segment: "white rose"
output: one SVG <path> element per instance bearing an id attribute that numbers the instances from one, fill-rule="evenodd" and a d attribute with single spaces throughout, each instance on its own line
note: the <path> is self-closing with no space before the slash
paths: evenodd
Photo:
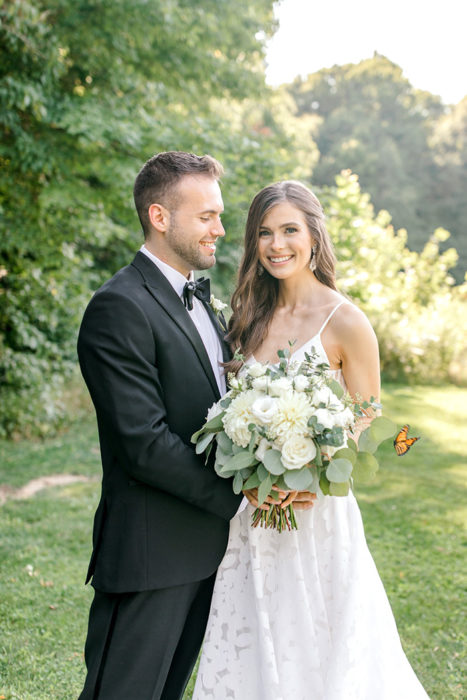
<path id="1" fill-rule="evenodd" d="M 291 388 L 291 380 L 286 377 L 282 377 L 272 381 L 270 385 L 270 393 L 274 396 L 282 396 L 290 392 Z"/>
<path id="2" fill-rule="evenodd" d="M 316 448 L 315 443 L 311 439 L 298 435 L 293 435 L 284 442 L 282 449 L 282 453 L 281 457 L 283 465 L 290 470 L 299 469 L 310 462 L 316 455 Z"/>
<path id="3" fill-rule="evenodd" d="M 206 422 L 210 421 L 211 420 L 222 413 L 224 409 L 220 406 L 220 403 L 216 403 L 212 405 L 208 411 L 206 418 Z"/>
<path id="4" fill-rule="evenodd" d="M 252 383 L 252 387 L 257 391 L 266 392 L 268 388 L 270 381 L 269 376 L 265 375 L 253 379 Z"/>
<path id="5" fill-rule="evenodd" d="M 323 428 L 332 429 L 335 425 L 335 419 L 336 415 L 332 413 L 326 408 L 320 408 L 315 411 L 314 414 L 316 417 L 319 424 L 323 426 Z"/>
<path id="6" fill-rule="evenodd" d="M 266 452 L 269 449 L 273 447 L 272 443 L 269 442 L 266 438 L 262 438 L 255 452 L 255 457 L 260 461 L 262 461 Z"/>
<path id="7" fill-rule="evenodd" d="M 306 376 L 302 375 L 297 375 L 299 376 L 295 376 L 293 381 L 295 390 L 301 392 L 308 388 L 309 386 L 309 380 Z"/>
<path id="8" fill-rule="evenodd" d="M 270 424 L 273 417 L 277 410 L 277 401 L 273 398 L 269 396 L 265 396 L 257 399 L 253 404 L 251 409 L 253 416 L 259 420 L 262 424 L 266 425 Z"/>
<path id="9" fill-rule="evenodd" d="M 262 376 L 266 373 L 267 369 L 267 367 L 259 363 L 255 363 L 250 366 L 248 366 L 247 371 L 250 376 L 254 378 L 257 378 Z"/>
<path id="10" fill-rule="evenodd" d="M 229 382 L 229 386 L 233 389 L 238 389 L 240 385 L 240 384 L 237 378 L 233 377 Z"/>

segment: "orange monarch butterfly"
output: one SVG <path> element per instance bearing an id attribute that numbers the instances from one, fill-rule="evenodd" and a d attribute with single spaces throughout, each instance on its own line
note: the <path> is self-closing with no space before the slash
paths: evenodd
<path id="1" fill-rule="evenodd" d="M 408 438 L 407 435 L 410 426 L 406 424 L 399 432 L 395 438 L 393 443 L 398 456 L 402 456 L 407 453 L 410 448 L 416 441 L 420 439 L 419 437 L 412 437 Z"/>

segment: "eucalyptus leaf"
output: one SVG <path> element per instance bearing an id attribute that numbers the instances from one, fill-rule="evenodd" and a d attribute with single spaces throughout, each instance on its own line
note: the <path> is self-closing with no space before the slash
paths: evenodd
<path id="1" fill-rule="evenodd" d="M 348 495 L 350 489 L 350 485 L 349 481 L 345 482 L 339 483 L 330 482 L 330 495 L 335 496 L 340 496 L 340 497 Z"/>
<path id="2" fill-rule="evenodd" d="M 243 480 L 242 476 L 240 472 L 236 472 L 233 481 L 233 490 L 235 494 L 240 494 L 243 488 Z"/>
<path id="3" fill-rule="evenodd" d="M 247 451 L 242 451 L 229 458 L 225 464 L 225 469 L 233 471 L 238 471 L 250 466 L 256 462 L 256 458 Z"/>
<path id="4" fill-rule="evenodd" d="M 256 432 L 252 432 L 251 438 L 248 447 L 248 451 L 251 453 L 253 453 L 255 449 L 257 439 L 257 435 Z"/>
<path id="5" fill-rule="evenodd" d="M 217 432 L 219 430 L 223 428 L 223 421 L 224 411 L 214 417 L 204 425 L 203 429 L 206 431 L 209 430 L 209 431 L 213 430 Z"/>
<path id="6" fill-rule="evenodd" d="M 339 382 L 334 379 L 331 379 L 328 383 L 328 385 L 332 392 L 336 395 L 338 399 L 342 398 L 344 394 L 344 390 L 342 386 Z"/>
<path id="7" fill-rule="evenodd" d="M 369 452 L 362 451 L 357 454 L 357 459 L 353 469 L 353 477 L 358 481 L 363 482 L 367 482 L 372 480 L 378 470 L 378 463 L 375 457 Z"/>
<path id="8" fill-rule="evenodd" d="M 215 437 L 215 433 L 211 432 L 212 433 L 207 433 L 202 436 L 197 443 L 195 449 L 196 453 L 199 454 L 203 453 L 206 448 L 211 442 L 214 438 Z"/>
<path id="9" fill-rule="evenodd" d="M 374 418 L 370 425 L 370 431 L 372 439 L 379 444 L 385 440 L 391 438 L 393 438 L 396 432 L 397 428 L 396 424 L 391 420 L 383 416 L 379 416 Z"/>
<path id="10" fill-rule="evenodd" d="M 340 458 L 346 459 L 352 463 L 352 465 L 355 464 L 356 458 L 356 452 L 352 449 L 348 447 L 345 447 L 338 450 L 333 456 L 333 460 Z"/>
<path id="11" fill-rule="evenodd" d="M 248 489 L 257 488 L 261 482 L 258 476 L 258 472 L 256 471 L 251 474 L 251 475 L 246 481 L 243 486 L 244 489 Z"/>
<path id="12" fill-rule="evenodd" d="M 330 483 L 328 479 L 327 479 L 325 475 L 321 475 L 319 482 L 319 485 L 323 494 L 325 495 L 329 495 L 330 493 Z"/>
<path id="13" fill-rule="evenodd" d="M 270 449 L 265 452 L 262 462 L 269 473 L 277 476 L 282 474 L 285 472 L 285 468 L 281 460 L 281 454 L 278 450 Z"/>
<path id="14" fill-rule="evenodd" d="M 205 453 L 205 463 L 207 466 L 209 459 L 213 446 L 213 442 L 211 442 L 207 447 Z"/>
<path id="15" fill-rule="evenodd" d="M 266 479 L 261 482 L 258 489 L 258 503 L 261 505 L 265 500 L 269 494 L 271 490 L 272 486 L 272 478 L 268 475 Z"/>
<path id="16" fill-rule="evenodd" d="M 193 434 L 190 439 L 191 443 L 196 444 L 199 438 L 205 431 L 204 426 L 202 428 L 194 433 Z"/>
<path id="17" fill-rule="evenodd" d="M 232 456 L 231 454 L 225 454 L 223 450 L 222 450 L 218 447 L 216 451 L 216 462 L 221 465 L 225 465 L 226 463 Z"/>
<path id="18" fill-rule="evenodd" d="M 374 453 L 379 445 L 373 440 L 370 430 L 370 427 L 369 427 L 360 434 L 358 442 L 358 446 L 359 450 L 367 452 Z"/>
<path id="19" fill-rule="evenodd" d="M 274 484 L 278 489 L 287 491 L 289 488 L 285 482 L 284 477 L 284 475 L 281 475 L 275 479 L 274 480 Z"/>
<path id="20" fill-rule="evenodd" d="M 347 447 L 351 449 L 352 451 L 356 453 L 358 451 L 358 447 L 356 442 L 351 438 L 348 438 L 347 443 Z"/>
<path id="21" fill-rule="evenodd" d="M 353 467 L 352 462 L 344 458 L 333 459 L 330 462 L 326 470 L 326 475 L 331 483 L 343 483 L 349 480 Z"/>
<path id="22" fill-rule="evenodd" d="M 215 471 L 217 474 L 223 478 L 229 478 L 235 475 L 236 472 L 234 470 L 226 469 L 225 465 L 218 465 L 216 462 L 215 467 Z"/>
<path id="23" fill-rule="evenodd" d="M 285 472 L 283 476 L 285 482 L 288 488 L 292 490 L 299 490 L 297 491 L 308 490 L 312 485 L 314 480 L 313 475 L 309 467 L 306 466 L 298 470 L 293 470 Z"/>
<path id="24" fill-rule="evenodd" d="M 232 454 L 233 450 L 233 443 L 224 431 L 217 434 L 217 442 L 220 448 L 224 453 L 228 454 Z"/>
<path id="25" fill-rule="evenodd" d="M 267 477 L 269 473 L 265 467 L 261 462 L 258 466 L 257 470 L 259 478 L 260 481 L 264 481 Z"/>

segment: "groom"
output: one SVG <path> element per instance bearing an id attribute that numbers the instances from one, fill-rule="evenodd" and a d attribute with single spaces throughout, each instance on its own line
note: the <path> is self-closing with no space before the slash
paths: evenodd
<path id="1" fill-rule="evenodd" d="M 226 391 L 221 362 L 230 358 L 217 317 L 209 305 L 210 295 L 206 284 L 194 285 L 192 270 L 204 270 L 214 266 L 217 239 L 225 234 L 221 221 L 223 204 L 218 182 L 223 167 L 212 157 L 169 151 L 152 157 L 141 169 L 134 184 L 134 199 L 146 241 L 132 262 L 99 288 L 87 307 L 79 333 L 78 350 L 81 369 L 96 409 L 103 469 L 102 494 L 94 520 L 93 549 L 87 578 L 95 589 L 85 650 L 87 678 L 79 700 L 177 700 L 181 698 L 199 651 L 207 621 L 215 573 L 226 548 L 230 520 L 236 512 L 242 497 L 233 494 L 230 480 L 220 479 L 194 450 L 189 438 L 204 422 L 208 408 Z"/>

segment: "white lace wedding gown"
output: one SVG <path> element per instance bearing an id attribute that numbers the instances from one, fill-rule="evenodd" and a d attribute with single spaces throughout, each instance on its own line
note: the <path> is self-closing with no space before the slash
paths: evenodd
<path id="1" fill-rule="evenodd" d="M 366 543 L 361 516 L 355 497 L 351 493 L 346 497 L 322 496 L 309 511 L 296 512 L 298 531 L 282 532 L 250 526 L 253 509 L 250 505 L 232 519 L 227 551 L 218 571 L 194 693 L 193 700 L 422 700 L 428 698 L 404 654 L 388 599 Z M 328 318 L 319 333 L 293 354 L 294 359 L 301 360 L 312 345 L 324 361 L 328 361 L 320 338 Z M 333 375 L 344 385 L 341 370 L 335 370 Z"/>

